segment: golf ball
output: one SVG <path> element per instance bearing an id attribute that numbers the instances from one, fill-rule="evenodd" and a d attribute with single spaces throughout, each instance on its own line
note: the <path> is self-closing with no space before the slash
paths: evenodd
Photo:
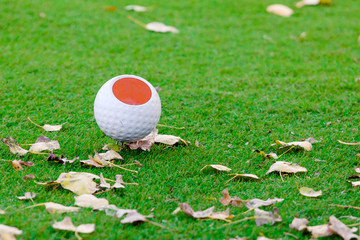
<path id="1" fill-rule="evenodd" d="M 156 126 L 160 118 L 161 112 L 161 103 L 160 98 L 155 88 L 146 80 L 140 77 L 133 75 L 120 75 L 109 80 L 101 87 L 96 96 L 94 103 L 94 115 L 99 128 L 108 136 L 118 141 L 125 142 L 129 142 L 138 140 L 151 133 L 151 132 Z"/>

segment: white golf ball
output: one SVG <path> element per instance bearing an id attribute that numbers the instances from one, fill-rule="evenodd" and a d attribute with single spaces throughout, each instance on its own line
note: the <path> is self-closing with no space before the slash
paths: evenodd
<path id="1" fill-rule="evenodd" d="M 96 121 L 100 129 L 108 136 L 118 141 L 125 142 L 129 142 L 138 140 L 151 133 L 151 132 L 156 126 L 160 118 L 161 112 L 161 103 L 160 98 L 155 88 L 146 80 L 140 77 L 133 75 L 120 75 L 109 80 L 101 87 L 96 96 L 94 104 L 94 113 Z"/>

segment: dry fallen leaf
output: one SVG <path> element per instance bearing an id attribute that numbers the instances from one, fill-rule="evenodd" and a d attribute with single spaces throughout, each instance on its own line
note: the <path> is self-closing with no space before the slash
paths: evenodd
<path id="1" fill-rule="evenodd" d="M 185 214 L 194 218 L 206 218 L 210 216 L 213 212 L 214 210 L 214 206 L 207 209 L 203 211 L 199 211 L 195 212 L 194 211 L 190 206 L 189 204 L 185 203 L 179 203 L 179 206 Z"/>
<path id="2" fill-rule="evenodd" d="M 32 121 L 28 116 L 28 120 L 33 124 L 36 126 L 43 128 L 46 131 L 60 131 L 62 127 L 62 123 L 61 125 L 52 125 L 46 124 L 43 126 L 41 126 Z"/>
<path id="3" fill-rule="evenodd" d="M 121 188 L 125 188 L 125 186 L 121 184 L 124 183 L 123 178 L 122 180 L 122 175 L 116 175 L 115 177 L 116 179 L 115 184 L 111 187 L 113 188 L 117 188 L 115 189 Z"/>
<path id="4" fill-rule="evenodd" d="M 127 213 L 125 218 L 120 221 L 122 224 L 131 223 L 133 224 L 142 223 L 146 221 L 146 217 L 139 213 L 139 212 L 135 210 Z"/>
<path id="5" fill-rule="evenodd" d="M 346 181 L 350 183 L 351 183 L 353 187 L 356 187 L 360 185 L 360 181 L 352 181 L 354 182 L 350 181 Z"/>
<path id="6" fill-rule="evenodd" d="M 259 177 L 253 174 L 240 174 L 237 173 L 233 174 L 228 174 L 231 175 L 235 176 L 233 177 L 227 181 L 225 182 L 227 183 L 234 179 L 238 177 L 245 178 L 259 179 Z"/>
<path id="7" fill-rule="evenodd" d="M 207 167 L 210 167 L 219 171 L 231 171 L 231 169 L 227 167 L 222 165 L 213 164 L 211 165 L 206 165 L 199 171 L 201 171 Z"/>
<path id="8" fill-rule="evenodd" d="M 179 137 L 171 135 L 166 135 L 156 134 L 155 139 L 155 143 L 160 143 L 171 146 L 176 144 L 177 143 L 181 142 L 187 145 L 187 141 L 184 140 Z"/>
<path id="9" fill-rule="evenodd" d="M 29 150 L 31 152 L 39 152 L 47 150 L 51 151 L 53 150 L 60 149 L 60 147 L 59 142 L 55 140 L 56 141 L 50 141 L 50 139 L 44 136 L 42 136 L 38 138 L 34 144 L 32 144 Z"/>
<path id="10" fill-rule="evenodd" d="M 123 160 L 123 159 L 119 153 L 111 149 L 104 153 L 101 153 L 99 154 L 101 158 L 107 161 L 114 160 Z"/>
<path id="11" fill-rule="evenodd" d="M 307 169 L 298 165 L 294 163 L 281 161 L 277 161 L 272 165 L 266 174 L 268 174 L 275 171 L 286 173 L 290 173 L 305 172 L 307 171 Z"/>
<path id="12" fill-rule="evenodd" d="M 290 142 L 288 143 L 277 140 L 275 140 L 276 143 L 284 147 L 298 147 L 302 148 L 306 151 L 310 151 L 312 148 L 312 144 L 310 142 L 306 141 Z"/>
<path id="13" fill-rule="evenodd" d="M 86 208 L 90 208 L 97 209 L 106 206 L 110 205 L 109 204 L 108 200 L 104 198 L 97 198 L 94 196 L 90 194 L 84 194 L 82 195 L 73 197 L 75 198 L 75 205 Z"/>
<path id="14" fill-rule="evenodd" d="M 264 236 L 259 236 L 258 235 L 257 240 L 273 240 L 275 239 L 271 239 Z"/>
<path id="15" fill-rule="evenodd" d="M 5 214 L 5 211 L 1 209 L 0 208 L 0 213 L 1 215 Z"/>
<path id="16" fill-rule="evenodd" d="M 227 208 L 226 211 L 219 212 L 215 212 L 211 213 L 211 216 L 210 214 L 209 218 L 214 219 L 221 220 L 225 220 L 233 218 L 234 216 L 229 213 L 229 208 Z"/>
<path id="17" fill-rule="evenodd" d="M 26 200 L 30 199 L 31 200 L 36 197 L 36 193 L 32 192 L 25 192 L 24 196 L 19 196 L 15 197 L 18 198 L 20 200 Z"/>
<path id="18" fill-rule="evenodd" d="M 222 203 L 222 204 L 226 206 L 230 204 L 234 206 L 240 207 L 242 204 L 241 199 L 235 196 L 236 197 L 231 197 L 229 194 L 228 189 L 224 189 L 221 193 L 223 194 L 223 197 L 218 200 Z"/>
<path id="19" fill-rule="evenodd" d="M 257 153 L 265 158 L 272 159 L 278 159 L 278 157 L 276 153 L 271 152 L 268 154 L 267 154 L 264 152 L 259 150 L 255 150 L 256 153 L 257 151 Z"/>
<path id="20" fill-rule="evenodd" d="M 24 170 L 25 169 L 21 166 L 20 161 L 22 160 L 15 160 L 11 161 L 12 163 L 12 167 L 17 170 L 20 171 Z"/>
<path id="21" fill-rule="evenodd" d="M 284 5 L 280 4 L 275 4 L 271 5 L 266 8 L 267 12 L 284 17 L 289 17 L 294 13 L 292 9 Z"/>
<path id="22" fill-rule="evenodd" d="M 300 194 L 307 197 L 317 197 L 322 195 L 322 191 L 321 190 L 317 191 L 315 191 L 311 188 L 305 187 L 301 187 L 299 190 Z"/>
<path id="23" fill-rule="evenodd" d="M 360 168 L 356 167 L 354 167 L 354 170 L 358 173 L 360 173 Z"/>
<path id="24" fill-rule="evenodd" d="M 173 33 L 179 33 L 179 30 L 172 26 L 168 26 L 163 23 L 159 22 L 151 22 L 147 24 L 146 25 L 146 29 L 150 31 L 164 33 L 170 32 Z"/>
<path id="25" fill-rule="evenodd" d="M 61 164 L 72 163 L 77 160 L 79 159 L 79 157 L 75 157 L 73 160 L 68 160 L 67 158 L 63 158 L 63 156 L 59 157 L 58 157 L 55 155 L 51 153 L 50 154 L 47 159 L 47 161 L 49 161 L 59 163 Z"/>
<path id="26" fill-rule="evenodd" d="M 78 233 L 92 233 L 95 229 L 95 224 L 83 224 L 76 227 L 72 222 L 70 217 L 65 217 L 62 221 L 58 222 L 56 222 L 51 226 L 55 229 L 61 230 L 72 231 Z"/>
<path id="27" fill-rule="evenodd" d="M 338 140 L 339 143 L 346 145 L 360 145 L 360 142 L 353 143 L 349 143 Z"/>
<path id="28" fill-rule="evenodd" d="M 22 231 L 15 227 L 8 226 L 6 225 L 0 224 L 0 239 L 3 240 L 14 240 L 16 239 L 15 235 L 21 235 L 22 233 Z"/>
<path id="29" fill-rule="evenodd" d="M 311 142 L 309 143 L 314 144 L 320 142 L 312 137 L 309 138 L 308 138 L 303 141 Z"/>
<path id="30" fill-rule="evenodd" d="M 307 228 L 307 226 L 305 225 L 307 225 L 309 221 L 307 219 L 303 218 L 294 218 L 291 224 L 289 224 L 289 227 L 296 230 L 301 231 Z"/>
<path id="31" fill-rule="evenodd" d="M 253 209 L 258 208 L 264 206 L 269 206 L 274 204 L 278 202 L 281 202 L 285 199 L 276 198 L 272 199 L 268 198 L 270 199 L 264 200 L 258 199 L 244 200 L 245 206 L 249 209 Z"/>
<path id="32" fill-rule="evenodd" d="M 110 187 L 111 189 L 111 185 L 109 183 L 108 184 L 104 178 L 102 173 L 100 173 L 100 187 L 109 189 Z"/>
<path id="33" fill-rule="evenodd" d="M 329 225 L 328 224 L 324 224 L 322 225 L 312 226 L 308 226 L 306 230 L 312 233 L 312 237 L 315 238 L 331 236 L 334 233 L 329 229 Z"/>
<path id="34" fill-rule="evenodd" d="M 329 229 L 340 236 L 345 240 L 356 239 L 360 239 L 360 236 L 357 235 L 353 233 L 351 229 L 349 228 L 343 223 L 334 216 L 330 216 L 329 223 Z"/>
<path id="35" fill-rule="evenodd" d="M 99 176 L 92 174 L 84 172 L 71 172 L 67 173 L 61 173 L 57 180 L 48 182 L 46 183 L 37 183 L 45 186 L 49 185 L 60 184 L 63 188 L 71 191 L 78 195 L 87 194 L 91 194 L 95 192 L 99 189 L 97 185 L 93 180 L 94 179 L 99 179 Z"/>
<path id="36" fill-rule="evenodd" d="M 118 9 L 114 6 L 104 6 L 104 9 L 107 11 L 114 12 Z"/>
<path id="37" fill-rule="evenodd" d="M 150 134 L 146 136 L 142 139 L 138 140 L 139 141 L 127 143 L 127 145 L 131 150 L 135 150 L 139 148 L 143 150 L 144 151 L 150 151 L 150 149 L 155 143 L 155 137 L 158 131 L 156 128 L 150 133 Z"/>
<path id="38" fill-rule="evenodd" d="M 64 206 L 60 204 L 52 202 L 48 202 L 44 203 L 46 210 L 50 213 L 59 213 L 72 212 L 76 212 L 80 210 L 80 208 L 78 207 L 70 207 Z"/>
<path id="39" fill-rule="evenodd" d="M 142 6 L 136 5 L 129 5 L 125 7 L 125 10 L 139 12 L 143 12 L 147 11 L 147 8 Z"/>
<path id="40" fill-rule="evenodd" d="M 25 176 L 21 178 L 24 180 L 28 180 L 35 179 L 35 176 L 31 174 L 27 175 L 25 175 Z"/>
<path id="41" fill-rule="evenodd" d="M 29 151 L 22 148 L 19 145 L 10 135 L 9 137 L 8 137 L 1 139 L 2 142 L 7 145 L 9 149 L 12 154 L 16 154 L 20 156 L 22 156 L 29 152 Z"/>
<path id="42" fill-rule="evenodd" d="M 298 8 L 300 8 L 306 5 L 316 5 L 320 4 L 320 0 L 303 0 L 298 2 L 294 5 Z"/>
<path id="43" fill-rule="evenodd" d="M 269 223 L 272 225 L 276 222 L 281 222 L 282 220 L 282 219 L 279 214 L 279 210 L 275 207 L 272 212 L 268 212 L 257 208 L 254 210 L 255 214 L 254 216 L 255 218 L 256 225 L 259 226 Z"/>

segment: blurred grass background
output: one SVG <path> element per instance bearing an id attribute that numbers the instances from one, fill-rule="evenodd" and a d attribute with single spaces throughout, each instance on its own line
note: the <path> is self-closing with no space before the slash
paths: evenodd
<path id="1" fill-rule="evenodd" d="M 15 198 L 30 190 L 37 193 L 36 203 L 51 201 L 67 205 L 74 204 L 73 193 L 63 189 L 46 188 L 21 178 L 27 174 L 34 174 L 39 182 L 55 180 L 61 172 L 86 171 L 112 178 L 117 174 L 123 174 L 125 182 L 137 182 L 140 186 L 129 186 L 124 190 L 108 192 L 100 195 L 121 208 L 134 208 L 146 216 L 154 207 L 155 221 L 175 230 L 170 232 L 149 224 L 136 226 L 125 225 L 101 212 L 92 212 L 85 209 L 78 213 L 65 214 L 72 217 L 75 224 L 96 223 L 96 233 L 81 236 L 87 239 L 226 239 L 237 235 L 253 239 L 260 234 L 273 238 L 292 239 L 282 233 L 289 232 L 301 238 L 311 237 L 289 229 L 288 225 L 295 216 L 310 219 L 310 225 L 327 223 L 329 216 L 360 215 L 357 210 L 330 208 L 327 204 L 359 205 L 358 196 L 359 190 L 346 183 L 346 178 L 354 173 L 353 167 L 360 165 L 354 155 L 360 151 L 358 146 L 345 146 L 337 143 L 337 139 L 350 142 L 359 140 L 359 106 L 360 48 L 358 43 L 360 3 L 356 1 L 335 1 L 331 7 L 306 7 L 295 10 L 295 14 L 287 19 L 267 13 L 265 7 L 276 2 L 268 0 L 210 1 L 104 1 L 22 1 L 3 0 L 0 9 L 0 103 L 0 118 L 1 138 L 12 135 L 20 144 L 31 144 L 41 135 L 60 141 L 61 149 L 55 152 L 71 158 L 76 155 L 83 159 L 101 149 L 104 144 L 114 141 L 105 136 L 97 126 L 93 116 L 93 101 L 98 90 L 108 79 L 121 74 L 133 74 L 138 75 L 161 87 L 162 115 L 159 123 L 187 128 L 183 130 L 159 127 L 159 133 L 176 135 L 192 142 L 199 140 L 200 148 L 193 146 L 168 148 L 157 145 L 149 152 L 123 150 L 124 164 L 138 160 L 144 165 L 137 176 L 117 169 L 96 169 L 82 166 L 78 163 L 63 166 L 45 162 L 46 155 L 27 155 L 21 159 L 36 163 L 22 172 L 15 171 L 8 162 L 0 162 L 1 209 L 6 209 L 7 215 L 0 215 L 0 223 L 17 227 L 24 231 L 20 239 L 75 239 L 73 234 L 54 230 L 50 225 L 54 220 L 61 221 L 65 215 L 50 215 L 43 208 L 23 209 L 33 203 L 20 201 Z M 177 207 L 178 201 L 165 201 L 171 199 L 187 202 L 197 211 L 215 205 L 217 210 L 225 210 L 218 200 L 224 188 L 229 188 L 230 193 L 243 199 L 280 197 L 286 199 L 278 205 L 283 222 L 270 226 L 256 227 L 254 220 L 223 227 L 224 221 L 197 221 L 181 213 L 174 216 L 170 213 Z M 255 149 L 274 151 L 270 145 L 276 139 L 287 141 L 298 140 L 313 136 L 320 141 L 311 152 L 287 153 L 281 160 L 295 162 L 308 169 L 308 173 L 285 177 L 283 182 L 278 174 L 264 175 L 272 163 L 251 151 Z M 238 173 L 253 173 L 261 177 L 260 181 L 237 180 L 224 184 L 231 177 L 211 170 L 198 171 L 206 164 L 223 164 Z M 127 14 L 143 22 L 159 21 L 180 29 L 180 34 L 164 34 L 149 32 L 128 20 Z M 297 192 L 296 184 L 323 190 L 323 196 L 317 199 L 304 198 Z M 28 122 L 27 116 L 41 125 L 66 123 L 60 132 L 48 133 Z M 129 3 L 155 7 L 152 11 L 141 13 L 127 12 L 122 8 Z M 10 153 L 5 144 L 0 144 L 1 159 L 13 160 L 18 158 Z M 236 220 L 252 214 L 240 215 L 246 208 L 229 207 Z M 280 2 L 294 8 L 295 1 L 283 0 Z M 118 7 L 115 12 L 105 11 L 105 5 Z M 305 39 L 298 39 L 301 32 L 306 32 Z M 326 161 L 315 162 L 315 157 Z"/>

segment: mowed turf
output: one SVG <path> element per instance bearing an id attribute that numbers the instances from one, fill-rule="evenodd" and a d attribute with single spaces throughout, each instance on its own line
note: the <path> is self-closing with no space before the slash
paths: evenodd
<path id="1" fill-rule="evenodd" d="M 354 81 L 360 76 L 359 21 L 360 4 L 356 1 L 335 1 L 331 7 L 306 7 L 295 10 L 295 14 L 287 19 L 267 13 L 265 9 L 269 4 L 282 3 L 294 8 L 294 0 L 191 1 L 69 1 L 9 1 L 2 1 L 0 12 L 0 84 L 0 138 L 12 136 L 26 149 L 41 135 L 60 142 L 61 148 L 56 154 L 84 159 L 114 140 L 105 136 L 97 126 L 93 114 L 93 104 L 97 91 L 108 79 L 121 74 L 136 74 L 161 87 L 162 113 L 160 124 L 186 128 L 182 130 L 158 126 L 159 133 L 176 135 L 192 142 L 190 146 L 167 147 L 159 145 L 153 147 L 150 152 L 122 150 L 123 163 L 131 163 L 137 160 L 144 164 L 137 175 L 117 168 L 90 168 L 79 163 L 60 165 L 46 162 L 46 155 L 27 154 L 22 160 L 35 162 L 34 166 L 18 172 L 7 162 L 0 162 L 0 209 L 5 209 L 8 214 L 0 215 L 0 223 L 16 227 L 24 231 L 18 239 L 76 239 L 73 233 L 54 230 L 50 224 L 69 215 L 75 224 L 96 223 L 96 231 L 89 235 L 81 234 L 86 239 L 227 239 L 237 235 L 253 239 L 262 234 L 270 238 L 293 239 L 283 233 L 288 232 L 302 239 L 307 239 L 311 236 L 292 230 L 288 227 L 294 217 L 307 218 L 311 225 L 326 224 L 331 215 L 338 217 L 349 215 L 360 217 L 360 211 L 328 207 L 332 204 L 360 206 L 359 191 L 346 182 L 346 178 L 354 174 L 353 166 L 360 166 L 356 153 L 360 153 L 360 147 L 340 145 L 338 139 L 350 142 L 359 141 L 360 81 Z M 120 208 L 135 209 L 146 216 L 152 209 L 155 216 L 152 220 L 174 230 L 172 232 L 147 223 L 138 226 L 120 224 L 120 220 L 88 209 L 75 213 L 49 215 L 43 207 L 23 209 L 33 203 L 15 199 L 27 192 L 37 192 L 35 203 L 54 202 L 69 206 L 74 204 L 74 194 L 61 188 L 45 187 L 21 179 L 27 174 L 34 174 L 39 182 L 54 180 L 63 172 L 71 171 L 102 173 L 108 178 L 114 178 L 116 174 L 123 174 L 124 182 L 138 182 L 138 186 L 128 185 L 126 189 L 98 194 Z M 203 210 L 214 205 L 218 211 L 227 209 L 218 201 L 224 188 L 229 188 L 230 195 L 246 199 L 285 198 L 283 202 L 276 204 L 284 221 L 272 225 L 256 226 L 253 219 L 234 225 L 223 226 L 226 222 L 195 220 L 182 213 L 171 215 L 180 202 L 187 202 L 196 210 Z M 273 161 L 264 159 L 251 150 L 258 149 L 268 152 L 277 150 L 270 146 L 276 139 L 284 141 L 300 140 L 310 136 L 322 141 L 309 152 L 289 152 L 280 158 L 284 161 L 292 161 L 308 169 L 308 173 L 284 176 L 284 183 L 278 174 L 265 175 Z M 179 28 L 180 34 L 164 34 L 149 32 L 127 19 L 127 14 L 143 22 L 159 21 Z M 251 173 L 262 177 L 259 181 L 234 180 L 225 185 L 230 176 L 209 169 L 199 172 L 206 164 L 220 164 L 233 168 L 232 173 Z M 314 200 L 298 194 L 297 186 L 305 186 L 324 191 L 322 196 Z M 60 132 L 46 132 L 28 122 L 27 117 L 42 125 L 66 123 Z M 152 11 L 141 13 L 126 12 L 123 8 L 128 3 L 155 7 Z M 229 207 L 236 220 L 254 215 L 252 213 L 242 214 L 247 208 Z M 0 158 L 8 160 L 20 159 L 0 143 Z M 116 12 L 105 11 L 104 5 L 117 6 Z M 297 39 L 302 32 L 307 32 L 304 40 Z M 340 219 L 349 225 L 355 220 Z M 200 142 L 200 147 L 193 146 L 196 139 Z M 39 13 L 46 13 L 46 18 L 39 17 Z"/>

